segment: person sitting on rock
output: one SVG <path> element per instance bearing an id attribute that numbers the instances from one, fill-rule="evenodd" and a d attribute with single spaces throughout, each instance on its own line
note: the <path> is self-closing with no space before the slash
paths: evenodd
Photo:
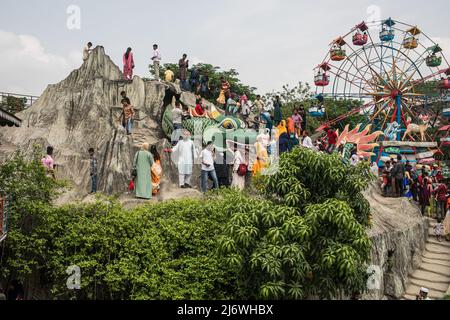
<path id="1" fill-rule="evenodd" d="M 123 112 L 124 126 L 127 132 L 127 135 L 131 135 L 132 127 L 132 123 L 134 115 L 135 117 L 135 112 L 133 107 L 130 103 L 129 99 L 124 99 L 122 100 L 123 108 Z"/>
<path id="2" fill-rule="evenodd" d="M 89 57 L 89 55 L 92 51 L 91 46 L 92 48 L 92 43 L 90 42 L 89 41 L 85 48 L 84 46 L 83 53 L 83 61 L 87 61 Z"/>
<path id="3" fill-rule="evenodd" d="M 195 112 L 197 116 L 203 116 L 205 113 L 205 109 L 203 108 L 201 99 L 197 99 L 196 103 Z"/>

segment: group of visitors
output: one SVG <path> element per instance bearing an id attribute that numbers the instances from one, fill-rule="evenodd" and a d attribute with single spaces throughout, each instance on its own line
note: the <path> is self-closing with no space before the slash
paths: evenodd
<path id="1" fill-rule="evenodd" d="M 189 131 L 184 130 L 182 137 L 170 151 L 173 155 L 172 159 L 176 161 L 179 175 L 179 188 L 192 188 L 191 180 L 194 169 L 194 165 L 198 159 L 201 165 L 200 188 L 203 193 L 208 190 L 208 180 L 212 181 L 212 188 L 215 189 L 221 187 L 235 187 L 242 191 L 245 187 L 245 178 L 249 170 L 249 158 L 248 147 L 244 148 L 244 151 L 239 150 L 238 144 L 235 144 L 233 150 L 228 150 L 221 152 L 216 150 L 212 141 L 208 141 L 200 153 L 193 142 Z M 232 178 L 230 184 L 230 171 Z"/>
<path id="2" fill-rule="evenodd" d="M 447 182 L 442 173 L 442 169 L 437 163 L 432 166 L 424 165 L 419 165 L 413 166 L 410 161 L 402 162 L 402 157 L 399 155 L 390 161 L 386 161 L 381 169 L 382 174 L 381 181 L 381 186 L 384 196 L 399 197 L 406 197 L 417 202 L 420 207 L 422 215 L 436 218 L 437 222 L 434 232 L 440 242 L 443 236 L 450 242 L 450 205 L 449 190 Z"/>

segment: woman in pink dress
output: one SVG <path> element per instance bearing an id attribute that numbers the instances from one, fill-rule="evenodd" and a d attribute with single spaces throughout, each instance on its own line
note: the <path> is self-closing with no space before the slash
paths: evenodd
<path id="1" fill-rule="evenodd" d="M 133 56 L 132 49 L 129 47 L 123 57 L 123 66 L 124 64 L 123 71 L 124 75 L 126 80 L 132 80 L 133 74 L 133 70 L 135 66 Z"/>

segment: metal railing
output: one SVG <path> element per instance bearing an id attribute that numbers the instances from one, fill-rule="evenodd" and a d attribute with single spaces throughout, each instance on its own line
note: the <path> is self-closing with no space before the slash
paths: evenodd
<path id="1" fill-rule="evenodd" d="M 34 102 L 36 102 L 39 98 L 39 96 L 27 95 L 12 93 L 4 92 L 0 92 L 0 102 L 5 103 L 7 102 L 8 97 L 12 97 L 20 99 L 23 99 L 24 103 L 24 109 L 27 109 L 32 106 Z"/>

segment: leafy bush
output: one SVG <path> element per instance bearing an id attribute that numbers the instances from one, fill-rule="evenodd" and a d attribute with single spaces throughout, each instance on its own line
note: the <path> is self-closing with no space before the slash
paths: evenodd
<path id="1" fill-rule="evenodd" d="M 49 280 L 54 284 L 53 289 L 54 295 L 61 298 L 71 297 L 65 285 L 67 277 L 65 270 L 69 265 L 76 265 L 81 268 L 82 278 L 82 290 L 72 297 L 80 299 L 210 299 L 229 298 L 231 294 L 227 285 L 232 281 L 219 256 L 215 254 L 215 234 L 219 234 L 226 217 L 221 214 L 216 202 L 204 204 L 198 200 L 173 201 L 140 207 L 129 211 L 124 210 L 121 205 L 112 200 L 102 200 L 93 204 L 76 206 L 70 205 L 51 212 L 39 232 L 44 239 L 54 239 L 47 243 L 46 261 Z"/>
<path id="2" fill-rule="evenodd" d="M 127 211 L 113 198 L 100 197 L 92 204 L 72 204 L 55 208 L 51 203 L 59 184 L 46 177 L 38 156 L 29 163 L 20 155 L 0 166 L 0 187 L 14 196 L 13 213 L 10 233 L 6 241 L 0 266 L 0 277 L 8 281 L 12 278 L 27 280 L 32 275 L 39 274 L 41 283 L 57 299 L 260 299 L 297 299 L 317 296 L 321 298 L 333 297 L 342 292 L 348 294 L 363 289 L 365 282 L 364 264 L 371 246 L 363 227 L 367 225 L 368 207 L 360 192 L 366 187 L 369 175 L 367 166 L 353 168 L 344 165 L 338 157 L 325 155 L 298 148 L 281 158 L 280 171 L 272 176 L 255 177 L 261 195 L 251 197 L 234 190 L 222 190 L 209 194 L 206 199 L 172 201 L 142 206 Z M 81 267 L 81 291 L 71 291 L 66 288 L 67 268 L 74 265 Z"/>
<path id="3" fill-rule="evenodd" d="M 293 152 L 283 155 L 280 162 L 280 170 L 274 175 L 260 177 L 257 183 L 263 185 L 264 199 L 251 199 L 235 193 L 233 203 L 240 203 L 239 208 L 225 208 L 231 216 L 220 242 L 220 250 L 227 257 L 228 265 L 236 270 L 239 276 L 238 280 L 239 294 L 243 297 L 274 299 L 288 298 L 295 299 L 310 297 L 330 298 L 342 293 L 350 295 L 355 292 L 364 290 L 366 279 L 364 264 L 368 259 L 370 244 L 364 226 L 368 225 L 368 217 L 370 210 L 367 202 L 360 193 L 367 185 L 370 175 L 367 167 L 352 168 L 343 164 L 339 156 L 330 156 L 297 147 Z"/>

